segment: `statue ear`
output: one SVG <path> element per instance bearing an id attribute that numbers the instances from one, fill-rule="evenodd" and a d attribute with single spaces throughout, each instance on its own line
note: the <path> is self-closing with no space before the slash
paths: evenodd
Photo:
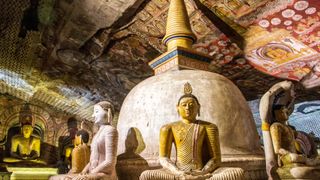
<path id="1" fill-rule="evenodd" d="M 180 115 L 179 112 L 179 105 L 176 105 L 176 110 L 178 115 Z"/>
<path id="2" fill-rule="evenodd" d="M 83 143 L 83 141 L 81 133 L 80 135 L 80 141 L 82 145 Z"/>

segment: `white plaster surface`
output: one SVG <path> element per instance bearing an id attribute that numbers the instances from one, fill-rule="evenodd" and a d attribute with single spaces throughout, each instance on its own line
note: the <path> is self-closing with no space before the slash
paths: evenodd
<path id="1" fill-rule="evenodd" d="M 179 71 L 171 71 L 148 78 L 133 88 L 127 96 L 122 106 L 120 113 L 117 127 L 119 132 L 118 154 L 125 152 L 125 140 L 129 128 L 134 127 L 139 129 L 146 147 L 140 154 L 146 160 L 154 160 L 158 158 L 159 153 L 159 129 L 165 124 L 180 120 L 177 113 L 176 106 L 179 97 L 183 95 L 183 88 L 185 83 L 189 82 L 193 89 L 193 93 L 198 99 L 201 105 L 200 111 L 201 115 L 198 119 L 211 122 L 217 125 L 219 129 L 221 150 L 223 157 L 262 154 L 258 138 L 258 135 L 252 114 L 245 99 L 239 89 L 229 80 L 221 75 L 205 71 L 193 70 L 183 70 Z"/>

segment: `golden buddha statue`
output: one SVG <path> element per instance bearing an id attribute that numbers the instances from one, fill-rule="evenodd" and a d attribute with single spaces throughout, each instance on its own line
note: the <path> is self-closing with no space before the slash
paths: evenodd
<path id="1" fill-rule="evenodd" d="M 306 156 L 308 155 L 302 153 L 300 146 L 296 139 L 298 132 L 287 124 L 288 117 L 293 112 L 294 106 L 294 94 L 292 81 L 284 81 L 274 85 L 262 98 L 260 104 L 260 116 L 263 121 L 262 126 L 266 158 L 266 167 L 269 178 L 292 179 L 320 179 L 320 161 L 319 157 L 312 155 L 313 159 Z"/>
<path id="2" fill-rule="evenodd" d="M 177 106 L 177 110 L 181 118 L 181 120 L 163 126 L 160 131 L 160 145 L 159 154 L 160 163 L 163 169 L 157 170 L 152 170 L 144 171 L 139 178 L 142 180 L 153 179 L 151 180 L 160 179 L 237 179 L 243 179 L 243 175 L 244 171 L 240 168 L 219 168 L 221 164 L 221 158 L 219 138 L 218 129 L 216 125 L 205 121 L 197 120 L 196 117 L 200 111 L 200 105 L 197 98 L 192 93 L 192 89 L 189 83 L 185 83 L 184 95 L 180 97 Z M 176 162 L 174 162 L 170 159 L 170 155 L 173 142 L 176 150 Z"/>
<path id="3" fill-rule="evenodd" d="M 82 171 L 87 163 L 88 164 L 90 157 L 90 149 L 88 145 L 87 144 L 89 140 L 89 133 L 86 131 L 82 129 L 78 131 L 77 132 L 75 136 L 74 143 L 75 146 L 72 151 L 71 156 L 71 167 L 72 167 L 69 172 L 71 174 L 83 172 Z"/>
<path id="4" fill-rule="evenodd" d="M 34 160 L 40 157 L 40 146 L 41 142 L 39 137 L 32 135 L 33 131 L 33 126 L 30 124 L 23 124 L 21 128 L 21 134 L 16 135 L 12 137 L 10 154 L 11 158 L 5 158 L 6 163 L 7 162 L 18 162 L 24 160 Z"/>

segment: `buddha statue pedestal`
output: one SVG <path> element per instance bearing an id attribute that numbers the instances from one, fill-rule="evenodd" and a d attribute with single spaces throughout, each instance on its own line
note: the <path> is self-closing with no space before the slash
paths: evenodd
<path id="1" fill-rule="evenodd" d="M 57 168 L 39 167 L 11 167 L 9 166 L 7 167 L 8 171 L 12 172 L 12 174 L 10 180 L 43 180 L 47 179 L 51 176 L 57 174 Z"/>

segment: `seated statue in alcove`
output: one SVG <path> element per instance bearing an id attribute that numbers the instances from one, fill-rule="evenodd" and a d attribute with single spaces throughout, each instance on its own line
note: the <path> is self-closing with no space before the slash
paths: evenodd
<path id="1" fill-rule="evenodd" d="M 21 129 L 21 134 L 14 135 L 11 140 L 10 158 L 5 158 L 4 161 L 7 162 L 18 162 L 22 161 L 35 160 L 39 158 L 40 156 L 40 146 L 41 142 L 39 137 L 32 135 L 33 131 L 33 127 L 32 124 L 22 124 Z"/>
<path id="2" fill-rule="evenodd" d="M 217 126 L 214 124 L 196 119 L 196 117 L 200 111 L 200 105 L 198 100 L 192 93 L 192 89 L 190 84 L 186 82 L 184 89 L 184 94 L 178 101 L 177 110 L 181 118 L 181 120 L 163 126 L 160 131 L 160 140 L 159 144 L 160 148 L 160 163 L 163 169 L 157 170 L 148 170 L 143 172 L 140 177 L 141 180 L 154 180 L 193 179 L 226 179 L 230 180 L 237 179 L 243 179 L 244 171 L 240 168 L 233 168 L 221 167 L 221 155 L 218 130 Z M 170 158 L 172 144 L 174 144 L 176 149 L 176 162 L 173 162 Z"/>
<path id="3" fill-rule="evenodd" d="M 269 178 L 292 179 L 320 179 L 320 161 L 316 150 L 310 150 L 306 151 L 307 148 L 314 146 L 311 138 L 308 138 L 306 133 L 296 131 L 292 126 L 288 125 L 288 119 L 294 108 L 294 87 L 292 82 L 288 81 L 284 81 L 274 85 L 262 98 L 260 104 L 260 114 L 262 121 L 262 127 L 264 142 L 264 146 L 266 157 L 266 167 Z"/>

